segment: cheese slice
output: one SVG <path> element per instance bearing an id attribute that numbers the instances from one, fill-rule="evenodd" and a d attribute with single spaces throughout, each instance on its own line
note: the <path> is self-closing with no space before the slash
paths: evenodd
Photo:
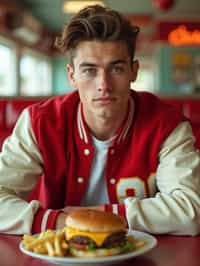
<path id="1" fill-rule="evenodd" d="M 82 231 L 77 230 L 70 227 L 68 227 L 67 226 L 66 231 L 67 240 L 70 240 L 72 237 L 77 236 L 86 236 L 92 239 L 97 245 L 97 246 L 101 246 L 106 238 L 111 234 L 109 233 L 104 232 L 102 233 L 98 233 L 100 232 L 96 233 L 92 232 Z"/>

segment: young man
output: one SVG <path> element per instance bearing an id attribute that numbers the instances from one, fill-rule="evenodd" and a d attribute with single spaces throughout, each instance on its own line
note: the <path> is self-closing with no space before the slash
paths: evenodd
<path id="1" fill-rule="evenodd" d="M 57 46 L 70 57 L 70 62 L 67 66 L 67 70 L 72 87 L 77 90 L 68 95 L 54 97 L 44 102 L 36 104 L 24 110 L 18 121 L 12 134 L 5 142 L 0 157 L 0 232 L 6 233 L 21 234 L 30 232 L 35 233 L 48 228 L 60 228 L 64 226 L 64 221 L 68 212 L 76 208 L 82 208 L 86 207 L 115 212 L 124 216 L 131 228 L 157 234 L 166 233 L 170 234 L 197 235 L 200 231 L 200 160 L 198 152 L 194 149 L 194 139 L 190 125 L 180 113 L 162 102 L 156 97 L 148 93 L 138 93 L 130 89 L 130 83 L 137 78 L 138 63 L 134 58 L 135 43 L 138 31 L 137 26 L 132 26 L 117 12 L 98 6 L 91 6 L 79 12 L 65 27 L 62 35 L 57 41 Z"/>

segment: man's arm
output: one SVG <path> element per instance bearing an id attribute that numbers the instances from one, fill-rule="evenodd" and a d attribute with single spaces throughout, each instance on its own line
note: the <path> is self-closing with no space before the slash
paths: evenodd
<path id="1" fill-rule="evenodd" d="M 194 139 L 191 127 L 188 122 L 183 122 L 171 133 L 164 143 L 160 151 L 159 158 L 160 162 L 156 174 L 156 183 L 159 192 L 154 197 L 145 199 L 129 198 L 125 200 L 125 203 L 127 219 L 131 228 L 157 234 L 162 234 L 164 233 L 180 235 L 195 235 L 200 233 L 200 160 L 199 151 L 194 148 Z"/>
<path id="2" fill-rule="evenodd" d="M 154 197 L 142 199 L 136 198 L 128 198 L 125 200 L 125 204 L 105 204 L 105 210 L 108 211 L 114 212 L 123 216 L 127 219 L 130 228 L 155 234 L 193 235 L 196 235 L 200 233 L 200 160 L 199 151 L 194 148 L 194 139 L 191 127 L 188 122 L 183 122 L 176 128 L 164 142 L 159 154 L 159 164 L 156 175 L 156 181 L 158 192 Z"/>
<path id="3" fill-rule="evenodd" d="M 16 234 L 33 233 L 45 230 L 47 226 L 53 227 L 58 213 L 57 211 L 46 210 L 41 208 L 39 201 L 34 200 L 29 203 L 25 200 L 30 192 L 31 192 L 37 183 L 38 179 L 42 172 L 42 167 L 43 163 L 35 138 L 31 128 L 28 109 L 25 109 L 18 120 L 11 136 L 6 139 L 3 145 L 0 155 L 0 229 L 0 233 Z"/>

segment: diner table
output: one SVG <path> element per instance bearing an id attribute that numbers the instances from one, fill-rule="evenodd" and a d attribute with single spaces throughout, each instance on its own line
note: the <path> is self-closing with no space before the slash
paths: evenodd
<path id="1" fill-rule="evenodd" d="M 155 236 L 158 242 L 156 247 L 144 254 L 116 264 L 111 264 L 118 266 L 181 266 L 200 266 L 200 236 L 193 237 L 187 236 L 173 236 L 164 235 L 160 236 Z M 19 249 L 19 243 L 22 237 L 18 236 L 0 234 L 0 266 L 51 266 L 55 264 L 31 257 L 22 253 Z"/>

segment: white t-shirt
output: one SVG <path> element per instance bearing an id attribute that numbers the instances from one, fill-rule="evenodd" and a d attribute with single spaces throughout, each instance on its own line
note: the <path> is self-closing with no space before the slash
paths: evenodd
<path id="1" fill-rule="evenodd" d="M 114 137 L 108 140 L 103 141 L 96 139 L 93 135 L 92 138 L 95 149 L 95 151 L 92 165 L 91 172 L 86 192 L 81 202 L 81 206 L 89 206 L 94 205 L 98 205 L 108 203 L 109 201 L 106 182 L 104 172 L 106 162 L 107 152 L 109 147 L 112 144 Z"/>

